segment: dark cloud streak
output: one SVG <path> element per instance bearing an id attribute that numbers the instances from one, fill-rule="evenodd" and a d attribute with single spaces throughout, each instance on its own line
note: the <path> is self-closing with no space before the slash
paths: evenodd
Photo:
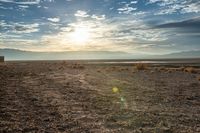
<path id="1" fill-rule="evenodd" d="M 199 28 L 200 30 L 200 16 L 199 18 L 195 18 L 179 22 L 168 23 L 155 26 L 155 28 Z"/>

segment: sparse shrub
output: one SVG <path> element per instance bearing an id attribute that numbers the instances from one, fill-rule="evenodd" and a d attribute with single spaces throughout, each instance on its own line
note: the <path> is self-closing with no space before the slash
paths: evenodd
<path id="1" fill-rule="evenodd" d="M 117 70 L 116 67 L 112 67 L 107 70 L 109 71 L 113 71 Z"/>
<path id="2" fill-rule="evenodd" d="M 170 72 L 179 71 L 179 68 L 167 68 L 167 70 L 166 68 L 167 72 L 172 71 Z"/>
<path id="3" fill-rule="evenodd" d="M 167 72 L 168 73 L 172 73 L 173 71 L 169 69 Z M 175 70 L 176 70 L 176 69 L 175 68 Z"/>
<path id="4" fill-rule="evenodd" d="M 162 71 L 166 70 L 166 68 L 162 67 L 161 66 L 160 71 Z"/>
<path id="5" fill-rule="evenodd" d="M 59 68 L 58 66 L 58 70 L 60 70 L 64 69 L 64 66 L 60 66 Z"/>
<path id="6" fill-rule="evenodd" d="M 149 72 L 152 74 L 155 73 L 153 70 Z"/>
<path id="7" fill-rule="evenodd" d="M 120 71 L 128 71 L 130 69 L 126 68 L 121 68 Z"/>
<path id="8" fill-rule="evenodd" d="M 62 63 L 62 67 L 63 66 L 67 65 L 67 62 L 66 61 L 62 61 L 61 65 Z"/>
<path id="9" fill-rule="evenodd" d="M 162 71 L 167 72 L 171 69 L 168 68 L 164 68 L 163 70 L 162 68 Z"/>
<path id="10" fill-rule="evenodd" d="M 184 71 L 184 67 L 181 67 L 177 68 L 162 68 L 162 70 L 163 70 L 170 73 L 173 72 Z"/>
<path id="11" fill-rule="evenodd" d="M 183 67 L 178 68 L 179 71 L 184 71 L 185 68 Z"/>
<path id="12" fill-rule="evenodd" d="M 124 70 L 128 71 L 130 69 L 126 68 Z"/>
<path id="13" fill-rule="evenodd" d="M 167 69 L 163 67 L 158 67 L 154 69 L 157 70 L 155 71 L 161 72 Z"/>
<path id="14" fill-rule="evenodd" d="M 102 70 L 97 70 L 98 73 L 102 72 L 100 71 Z"/>
<path id="15" fill-rule="evenodd" d="M 194 69 L 196 68 L 190 67 L 186 67 L 184 70 L 184 72 L 192 73 L 196 73 L 198 72 Z"/>
<path id="16" fill-rule="evenodd" d="M 117 68 L 115 67 L 111 67 L 112 70 L 115 70 Z"/>
<path id="17" fill-rule="evenodd" d="M 165 72 L 168 73 L 177 72 L 175 71 L 180 71 L 179 68 L 165 68 Z"/>
<path id="18" fill-rule="evenodd" d="M 79 69 L 83 69 L 86 68 L 82 65 L 79 65 L 78 67 Z"/>
<path id="19" fill-rule="evenodd" d="M 146 70 L 147 68 L 147 64 L 141 63 L 137 63 L 136 65 L 136 69 L 139 70 Z"/>
<path id="20" fill-rule="evenodd" d="M 74 69 L 82 69 L 86 68 L 82 65 L 75 63 L 77 64 L 73 64 L 72 67 Z"/>

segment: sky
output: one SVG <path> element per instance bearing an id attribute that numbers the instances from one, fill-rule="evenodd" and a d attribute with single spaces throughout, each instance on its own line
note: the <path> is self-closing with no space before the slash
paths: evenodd
<path id="1" fill-rule="evenodd" d="M 161 54 L 165 54 L 184 51 L 200 50 L 200 0 L 0 0 L 0 49 L 6 48 L 33 51 L 118 51 L 130 53 Z"/>

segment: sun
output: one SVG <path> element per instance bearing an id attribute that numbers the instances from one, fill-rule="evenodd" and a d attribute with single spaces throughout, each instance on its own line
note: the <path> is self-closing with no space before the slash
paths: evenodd
<path id="1" fill-rule="evenodd" d="M 79 45 L 83 45 L 87 42 L 89 41 L 90 36 L 89 29 L 85 27 L 78 27 L 76 28 L 75 28 L 74 32 L 71 33 L 71 38 L 73 42 Z"/>

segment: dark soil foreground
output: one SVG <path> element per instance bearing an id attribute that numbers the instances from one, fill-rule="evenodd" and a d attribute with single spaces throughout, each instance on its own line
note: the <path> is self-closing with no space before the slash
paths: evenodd
<path id="1" fill-rule="evenodd" d="M 65 133 L 117 133 L 200 133 L 200 74 L 197 72 L 191 73 L 180 71 L 166 71 L 152 67 L 147 70 L 138 71 L 132 66 L 91 65 L 87 64 L 80 65 L 70 62 L 9 62 L 0 65 L 0 133 Z"/>

